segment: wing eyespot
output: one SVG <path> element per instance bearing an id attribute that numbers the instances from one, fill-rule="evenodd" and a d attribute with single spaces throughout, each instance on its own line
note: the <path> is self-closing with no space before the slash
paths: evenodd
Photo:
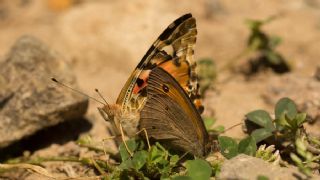
<path id="1" fill-rule="evenodd" d="M 163 91 L 166 93 L 170 92 L 169 91 L 169 87 L 167 85 L 163 84 L 162 87 Z"/>
<path id="2" fill-rule="evenodd" d="M 136 82 L 138 86 L 138 87 L 142 87 L 143 83 L 144 85 L 144 80 L 140 78 L 137 78 Z"/>

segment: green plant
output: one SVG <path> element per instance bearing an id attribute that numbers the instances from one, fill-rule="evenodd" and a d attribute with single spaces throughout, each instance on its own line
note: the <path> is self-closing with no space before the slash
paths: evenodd
<path id="1" fill-rule="evenodd" d="M 228 159 L 230 159 L 238 155 L 239 154 L 246 154 L 252 156 L 254 156 L 256 152 L 257 148 L 256 143 L 254 138 L 250 136 L 242 140 L 241 140 L 238 144 L 236 140 L 230 137 L 224 136 L 219 136 L 218 139 L 220 147 L 220 151 L 222 155 Z"/>
<path id="2" fill-rule="evenodd" d="M 162 146 L 158 143 L 150 147 L 149 151 L 144 150 L 145 148 L 143 141 L 133 140 L 128 140 L 127 144 L 131 152 L 133 152 L 132 158 L 123 144 L 121 144 L 119 150 L 121 158 L 121 165 L 117 166 L 115 171 L 112 172 L 110 179 L 152 179 L 167 179 L 171 178 L 176 179 L 209 179 L 212 173 L 212 168 L 209 163 L 201 159 L 189 160 L 182 164 L 178 162 L 182 160 L 178 155 L 173 155 Z"/>
<path id="3" fill-rule="evenodd" d="M 205 117 L 203 118 L 204 122 L 206 128 L 209 133 L 209 134 L 216 135 L 220 134 L 225 131 L 225 130 L 224 126 L 220 125 L 214 126 L 215 122 L 216 124 L 216 119 L 212 117 Z"/>
<path id="4" fill-rule="evenodd" d="M 251 75 L 259 72 L 265 69 L 271 69 L 277 73 L 283 73 L 290 72 L 291 68 L 282 54 L 275 49 L 280 45 L 282 41 L 280 37 L 270 35 L 263 31 L 263 27 L 278 17 L 276 16 L 272 16 L 264 20 L 255 20 L 249 19 L 245 21 L 250 33 L 247 39 L 247 46 L 244 50 L 234 57 L 226 61 L 227 62 L 221 69 L 220 67 L 219 72 L 227 69 L 232 70 L 236 69 L 234 64 L 238 61 L 242 59 L 247 59 L 250 61 L 244 65 L 240 70 L 242 72 L 247 75 Z M 228 79 L 233 77 L 229 77 Z"/>
<path id="5" fill-rule="evenodd" d="M 281 157 L 289 157 L 292 159 L 285 159 L 288 161 L 292 161 L 298 166 L 301 171 L 307 175 L 310 175 L 312 167 L 316 167 L 313 169 L 319 169 L 320 165 L 320 160 L 319 156 L 320 152 L 320 142 L 318 138 L 313 137 L 306 132 L 303 125 L 306 121 L 306 113 L 298 113 L 295 103 L 291 99 L 287 98 L 281 98 L 277 103 L 275 107 L 275 117 L 273 120 L 267 112 L 263 110 L 259 110 L 253 111 L 247 114 L 245 122 L 247 130 L 246 132 L 250 134 L 258 143 L 262 141 L 269 145 L 275 145 L 276 149 L 280 149 L 280 153 Z M 276 158 L 269 155 L 272 160 Z"/>
<path id="6" fill-rule="evenodd" d="M 272 119 L 269 113 L 263 110 L 256 110 L 246 114 L 246 121 L 245 121 L 249 134 L 254 137 L 257 143 L 261 142 L 261 141 L 266 139 L 272 136 L 274 141 L 282 142 L 284 141 L 295 142 L 296 136 L 300 134 L 304 122 L 306 122 L 306 113 L 298 113 L 295 104 L 291 99 L 287 98 L 281 98 L 277 103 L 275 109 L 275 119 Z"/>
<path id="7" fill-rule="evenodd" d="M 281 159 L 279 150 L 276 150 L 274 145 L 266 146 L 265 144 L 260 146 L 256 152 L 255 157 L 262 159 L 265 161 L 270 162 L 273 164 L 279 164 L 279 163 Z"/>
<path id="8" fill-rule="evenodd" d="M 209 164 L 209 163 L 203 160 L 199 159 L 194 159 L 196 160 L 190 160 L 185 163 L 186 171 L 183 173 L 186 175 L 178 176 L 174 177 L 173 180 L 194 180 L 201 179 L 205 180 L 206 179 L 210 179 L 210 178 L 212 174 L 212 169 Z"/>
<path id="9" fill-rule="evenodd" d="M 270 22 L 275 19 L 276 16 L 272 16 L 264 20 L 247 20 L 246 23 L 250 31 L 250 35 L 247 41 L 248 52 L 254 52 L 256 55 L 251 59 L 250 64 L 250 73 L 254 73 L 259 71 L 259 70 L 267 67 L 271 68 L 275 72 L 280 73 L 284 73 L 290 71 L 290 68 L 288 64 L 281 54 L 277 50 L 276 52 L 276 48 L 281 42 L 281 38 L 275 36 L 271 36 L 266 33 L 262 30 L 262 27 Z"/>
<path id="10" fill-rule="evenodd" d="M 320 155 L 318 155 L 316 156 L 309 151 L 308 151 L 305 137 L 300 137 L 298 138 L 297 138 L 295 143 L 296 147 L 296 153 L 290 153 L 290 157 L 298 167 L 300 171 L 309 176 L 311 175 L 313 169 L 319 169 Z"/>

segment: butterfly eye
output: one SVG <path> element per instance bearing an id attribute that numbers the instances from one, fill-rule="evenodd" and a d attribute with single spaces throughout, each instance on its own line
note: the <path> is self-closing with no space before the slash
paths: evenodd
<path id="1" fill-rule="evenodd" d="M 169 91 L 169 87 L 164 84 L 163 84 L 162 88 L 164 92 L 168 93 Z"/>

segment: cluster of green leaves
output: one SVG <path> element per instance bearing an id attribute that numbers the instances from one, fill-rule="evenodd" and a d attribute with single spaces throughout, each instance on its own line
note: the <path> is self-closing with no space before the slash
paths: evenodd
<path id="1" fill-rule="evenodd" d="M 270 114 L 263 110 L 257 110 L 247 113 L 245 123 L 249 136 L 238 143 L 235 139 L 229 137 L 223 136 L 218 137 L 219 144 L 221 149 L 221 153 L 228 159 L 232 158 L 241 153 L 257 157 L 269 162 L 277 164 L 279 163 L 282 155 L 285 157 L 291 157 L 286 161 L 294 162 L 303 173 L 307 175 L 311 175 L 312 171 L 320 167 L 320 156 L 318 152 L 320 152 L 320 140 L 308 135 L 302 125 L 306 122 L 306 113 L 299 113 L 295 104 L 290 98 L 282 98 L 277 103 L 275 107 L 275 117 L 273 120 Z M 262 142 L 269 144 L 267 145 L 261 145 L 257 151 L 257 144 Z M 310 144 L 313 145 L 311 151 L 310 148 Z M 281 150 L 282 151 L 276 150 L 276 147 Z"/>
<path id="2" fill-rule="evenodd" d="M 255 139 L 251 136 L 249 136 L 239 141 L 239 143 L 234 139 L 230 137 L 224 136 L 219 136 L 218 139 L 220 147 L 220 151 L 223 156 L 228 159 L 230 159 L 240 154 L 244 154 L 262 159 L 265 161 L 275 164 L 279 164 L 279 162 L 281 158 L 279 154 L 279 151 L 275 149 L 273 145 L 266 147 L 266 145 L 261 145 L 257 150 L 257 147 Z"/>
<path id="3" fill-rule="evenodd" d="M 299 134 L 304 122 L 306 122 L 306 113 L 298 113 L 295 103 L 291 99 L 287 98 L 281 98 L 277 103 L 275 107 L 275 119 L 272 119 L 270 115 L 267 111 L 263 110 L 256 110 L 251 112 L 246 115 L 246 124 L 252 137 L 254 137 L 257 143 L 267 139 L 272 136 L 274 141 L 276 140 L 279 142 L 288 141 L 294 143 L 297 136 Z M 250 129 L 250 125 L 254 127 L 253 129 Z"/>
<path id="4" fill-rule="evenodd" d="M 121 157 L 121 164 L 111 173 L 110 179 L 172 179 L 181 180 L 204 179 L 209 179 L 212 174 L 212 168 L 209 163 L 201 159 L 191 160 L 186 161 L 182 166 L 180 162 L 181 158 L 177 155 L 173 155 L 162 146 L 158 143 L 152 145 L 148 151 L 145 148 L 144 141 L 130 140 L 126 142 L 128 147 L 131 152 L 133 152 L 133 156 L 130 155 L 124 144 L 121 144 L 119 150 Z"/>
<path id="5" fill-rule="evenodd" d="M 292 159 L 299 169 L 301 171 L 305 174 L 309 176 L 312 174 L 312 168 L 315 163 L 316 162 L 320 163 L 320 155 L 316 156 L 315 156 L 310 152 L 307 149 L 307 144 L 305 143 L 306 141 L 302 138 L 297 138 L 295 143 L 296 147 L 296 153 L 291 152 L 290 155 L 291 159 Z"/>
<path id="6" fill-rule="evenodd" d="M 301 171 L 307 175 L 311 175 L 312 166 L 320 167 L 320 157 L 318 153 L 320 151 L 319 146 L 319 142 L 317 147 L 309 145 L 313 142 L 313 144 L 317 144 L 318 140 L 308 135 L 303 126 L 306 121 L 306 113 L 298 113 L 297 108 L 295 104 L 291 99 L 287 98 L 281 98 L 277 103 L 275 107 L 275 119 L 272 119 L 270 115 L 266 111 L 262 110 L 258 110 L 251 112 L 246 115 L 246 124 L 248 132 L 258 143 L 263 141 L 270 145 L 275 145 L 279 149 L 281 149 L 280 154 L 281 156 L 290 157 L 293 162 L 298 166 Z M 291 161 L 288 158 L 287 161 Z M 312 147 L 313 151 L 310 150 Z"/>
<path id="7" fill-rule="evenodd" d="M 218 140 L 220 146 L 220 150 L 223 156 L 227 158 L 228 159 L 230 159 L 238 155 L 239 154 L 246 154 L 252 156 L 254 156 L 256 152 L 257 148 L 255 139 L 254 138 L 250 136 L 242 140 L 241 140 L 238 144 L 236 140 L 230 137 L 224 136 L 220 136 L 219 135 Z"/>
<path id="8" fill-rule="evenodd" d="M 251 62 L 251 70 L 254 71 L 258 71 L 261 65 L 262 66 L 266 66 L 272 68 L 275 72 L 280 73 L 284 73 L 290 71 L 290 67 L 286 61 L 280 53 L 276 51 L 276 47 L 281 43 L 281 39 L 279 37 L 275 36 L 271 36 L 267 34 L 262 30 L 262 26 L 263 26 L 275 19 L 275 15 L 265 20 L 248 20 L 246 21 L 251 33 L 249 37 L 247 42 L 248 50 L 251 52 L 256 52 L 260 55 L 259 56 Z"/>

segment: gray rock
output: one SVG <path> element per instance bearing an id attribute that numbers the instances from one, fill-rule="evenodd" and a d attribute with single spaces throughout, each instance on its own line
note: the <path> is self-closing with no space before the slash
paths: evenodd
<path id="1" fill-rule="evenodd" d="M 216 179 L 237 179 L 256 180 L 258 176 L 263 176 L 267 177 L 271 180 L 276 179 L 284 179 L 288 180 L 293 179 L 306 179 L 306 176 L 302 174 L 295 168 L 290 168 L 280 167 L 264 161 L 261 159 L 241 154 L 229 160 L 226 160 L 222 166 L 221 172 Z M 313 178 L 316 179 L 320 178 L 319 176 L 317 177 L 314 176 Z"/>
<path id="2" fill-rule="evenodd" d="M 76 93 L 69 91 L 64 88 L 59 86 L 51 81 L 50 77 L 55 77 L 65 83 L 76 88 L 76 81 L 65 61 L 59 55 L 52 51 L 45 45 L 35 38 L 29 36 L 25 36 L 17 40 L 13 46 L 5 59 L 0 61 L 0 148 L 5 147 L 16 141 L 32 134 L 44 128 L 55 125 L 61 122 L 82 117 L 86 112 L 88 105 L 88 99 Z"/>

